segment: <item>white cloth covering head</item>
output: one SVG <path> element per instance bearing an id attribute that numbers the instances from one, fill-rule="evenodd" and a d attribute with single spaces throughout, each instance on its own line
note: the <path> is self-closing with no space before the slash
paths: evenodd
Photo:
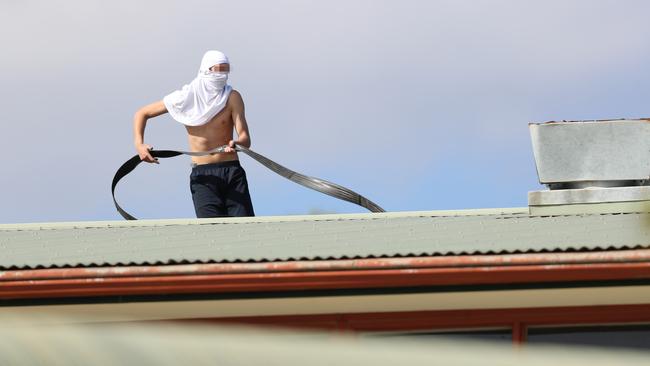
<path id="1" fill-rule="evenodd" d="M 170 115 L 177 121 L 187 126 L 199 126 L 208 122 L 225 107 L 232 89 L 227 83 L 228 77 L 228 72 L 214 72 L 209 70 L 212 66 L 220 64 L 229 64 L 229 60 L 221 51 L 207 51 L 203 57 L 197 77 L 188 84 L 164 97 L 163 101 Z"/>

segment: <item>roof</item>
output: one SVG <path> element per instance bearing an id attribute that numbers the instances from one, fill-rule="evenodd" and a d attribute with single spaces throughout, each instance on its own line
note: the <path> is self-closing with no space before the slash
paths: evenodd
<path id="1" fill-rule="evenodd" d="M 257 262 L 332 259 L 460 255 L 616 250 L 650 247 L 650 213 L 639 212 L 627 213 L 575 214 L 531 216 L 527 208 L 497 209 L 304 216 L 204 219 L 122 221 L 0 225 L 0 268 L 9 269 L 202 263 Z"/>

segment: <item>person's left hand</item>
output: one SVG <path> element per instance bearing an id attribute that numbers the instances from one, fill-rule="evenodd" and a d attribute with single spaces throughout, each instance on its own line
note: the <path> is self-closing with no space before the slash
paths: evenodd
<path id="1" fill-rule="evenodd" d="M 236 152 L 235 148 L 236 146 L 236 144 L 234 140 L 230 140 L 227 147 L 224 150 L 224 152 L 229 153 Z"/>

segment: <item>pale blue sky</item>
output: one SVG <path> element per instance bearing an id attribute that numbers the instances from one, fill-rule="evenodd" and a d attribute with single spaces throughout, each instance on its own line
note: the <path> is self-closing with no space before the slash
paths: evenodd
<path id="1" fill-rule="evenodd" d="M 0 103 L 4 112 L 0 140 L 3 163 L 0 223 L 119 219 L 110 196 L 110 181 L 119 164 L 134 154 L 131 131 L 132 115 L 139 106 L 159 99 L 194 77 L 204 50 L 218 49 L 228 53 L 232 63 L 231 84 L 243 94 L 255 150 L 297 171 L 330 180 L 358 191 L 390 211 L 526 206 L 528 190 L 539 190 L 526 124 L 550 120 L 634 117 L 648 116 L 650 46 L 647 17 L 650 3 L 643 1 L 243 1 L 73 1 L 59 2 L 6 0 L 0 15 L 0 39 L 2 43 Z M 140 168 L 118 186 L 118 197 L 128 211 L 140 218 L 194 217 L 188 186 L 189 160 L 182 157 Z M 311 211 L 364 212 L 360 208 L 305 189 L 279 177 L 243 156 L 257 215 L 305 214 Z M 184 128 L 167 116 L 150 121 L 145 140 L 156 148 L 187 149 Z"/>

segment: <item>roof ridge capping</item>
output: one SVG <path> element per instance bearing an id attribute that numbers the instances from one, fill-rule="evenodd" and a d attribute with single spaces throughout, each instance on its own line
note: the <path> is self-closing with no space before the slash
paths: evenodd
<path id="1" fill-rule="evenodd" d="M 246 224 L 280 222 L 330 221 L 367 220 L 395 218 L 424 217 L 473 216 L 497 216 L 528 215 L 528 207 L 517 207 L 513 208 L 491 208 L 424 211 L 410 211 L 374 213 L 331 214 L 309 215 L 258 216 L 254 217 L 237 217 L 201 219 L 189 218 L 141 220 L 128 221 L 122 220 L 100 221 L 56 222 L 4 224 L 0 224 L 0 231 L 61 229 L 94 228 L 127 227 L 148 227 L 192 225 L 235 224 Z"/>
<path id="2" fill-rule="evenodd" d="M 537 172 L 540 184 L 546 185 L 548 189 L 528 192 L 528 203 L 531 215 L 550 215 L 575 214 L 650 212 L 650 118 L 631 119 L 587 120 L 577 121 L 553 121 L 542 123 L 530 123 L 529 128 Z"/>

